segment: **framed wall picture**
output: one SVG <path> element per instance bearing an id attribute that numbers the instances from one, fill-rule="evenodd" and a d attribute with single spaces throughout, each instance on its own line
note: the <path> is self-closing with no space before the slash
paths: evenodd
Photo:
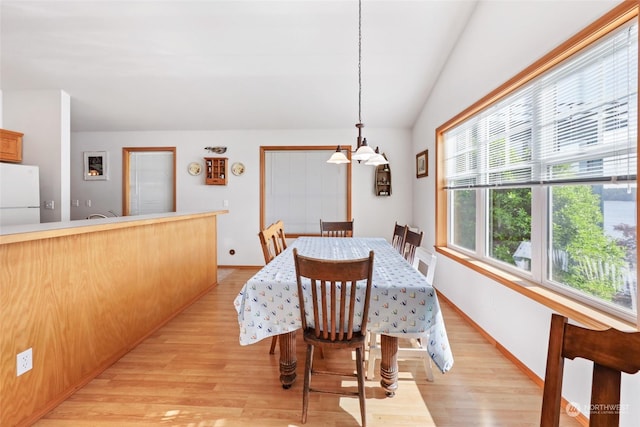
<path id="1" fill-rule="evenodd" d="M 107 151 L 89 151 L 83 153 L 84 161 L 84 175 L 83 173 L 84 180 L 108 180 L 108 166 Z"/>
<path id="2" fill-rule="evenodd" d="M 424 150 L 416 155 L 416 178 L 428 177 L 428 150 Z"/>

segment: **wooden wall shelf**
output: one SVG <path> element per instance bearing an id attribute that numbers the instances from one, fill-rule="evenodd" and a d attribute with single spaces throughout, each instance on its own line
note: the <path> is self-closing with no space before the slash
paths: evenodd
<path id="1" fill-rule="evenodd" d="M 205 183 L 208 185 L 227 185 L 228 175 L 228 158 L 222 157 L 205 157 Z"/>
<path id="2" fill-rule="evenodd" d="M 391 185 L 391 173 L 390 168 L 388 164 L 384 165 L 380 165 L 376 167 L 375 176 L 375 192 L 376 196 L 390 196 L 392 192 Z"/>

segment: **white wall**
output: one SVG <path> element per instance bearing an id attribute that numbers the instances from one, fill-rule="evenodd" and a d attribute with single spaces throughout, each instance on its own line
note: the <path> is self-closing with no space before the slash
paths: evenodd
<path id="1" fill-rule="evenodd" d="M 617 1 L 533 1 L 480 1 L 476 9 L 424 107 L 413 131 L 413 149 L 415 154 L 427 147 L 430 151 L 429 177 L 414 181 L 413 221 L 425 231 L 424 247 L 432 248 L 435 242 L 435 214 L 433 208 L 435 197 L 435 129 L 497 87 L 616 5 Z M 441 292 L 541 378 L 544 376 L 551 311 L 545 307 L 441 255 L 434 283 Z M 590 366 L 586 361 L 579 360 L 566 363 L 564 395 L 569 401 L 575 401 L 585 408 L 589 401 L 590 377 Z M 621 416 L 621 425 L 637 427 L 640 416 L 640 376 L 633 377 L 625 375 L 623 379 L 622 403 L 626 405 Z"/>
<path id="2" fill-rule="evenodd" d="M 66 92 L 59 90 L 25 90 L 23 91 L 4 91 L 2 98 L 2 123 L 4 128 L 23 133 L 23 164 L 40 166 L 40 192 L 41 206 L 45 200 L 54 202 L 54 210 L 41 208 L 41 222 L 69 221 L 70 215 L 69 182 L 70 118 L 70 98 Z"/>
<path id="3" fill-rule="evenodd" d="M 72 134 L 71 153 L 71 200 L 78 200 L 81 207 L 72 207 L 71 219 L 81 219 L 92 213 L 122 212 L 122 147 L 155 146 L 175 146 L 177 154 L 177 211 L 229 209 L 229 214 L 219 216 L 218 239 L 218 264 L 223 265 L 262 265 L 264 262 L 258 239 L 260 205 L 259 147 L 273 145 L 356 145 L 356 128 L 345 130 L 297 130 L 146 132 L 80 132 Z M 410 130 L 365 129 L 366 138 L 384 151 L 391 163 L 393 195 L 389 197 L 375 197 L 374 192 L 374 167 L 354 162 L 352 180 L 352 211 L 355 222 L 355 235 L 360 236 L 381 236 L 391 239 L 394 222 L 411 222 L 411 185 L 414 174 L 414 158 L 411 149 Z M 205 185 L 203 175 L 193 177 L 188 174 L 187 167 L 190 162 L 197 161 L 203 162 L 203 157 L 212 155 L 203 148 L 208 146 L 226 146 L 230 164 L 239 161 L 245 164 L 246 172 L 238 177 L 230 173 L 227 186 Z M 82 176 L 83 151 L 108 151 L 110 168 L 108 181 L 83 181 Z M 91 200 L 91 208 L 86 207 L 86 200 Z M 235 255 L 228 254 L 231 249 L 235 249 Z M 224 207 L 224 200 L 228 200 L 228 208 Z"/>

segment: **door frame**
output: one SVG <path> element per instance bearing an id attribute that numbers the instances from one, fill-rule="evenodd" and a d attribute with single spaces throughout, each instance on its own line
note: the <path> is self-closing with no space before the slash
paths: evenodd
<path id="1" fill-rule="evenodd" d="M 173 212 L 176 212 L 176 147 L 122 147 L 122 169 L 123 173 L 122 180 L 122 193 L 123 197 L 122 202 L 122 212 L 123 216 L 130 216 L 130 190 L 129 192 L 130 184 L 130 156 L 132 152 L 171 152 L 173 156 Z"/>

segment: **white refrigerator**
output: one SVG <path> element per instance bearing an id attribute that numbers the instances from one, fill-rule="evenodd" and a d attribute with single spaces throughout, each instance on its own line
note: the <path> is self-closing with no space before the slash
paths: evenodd
<path id="1" fill-rule="evenodd" d="M 11 225 L 27 224 L 40 222 L 39 169 L 37 166 L 32 166 L 0 162 L 0 227 Z"/>

